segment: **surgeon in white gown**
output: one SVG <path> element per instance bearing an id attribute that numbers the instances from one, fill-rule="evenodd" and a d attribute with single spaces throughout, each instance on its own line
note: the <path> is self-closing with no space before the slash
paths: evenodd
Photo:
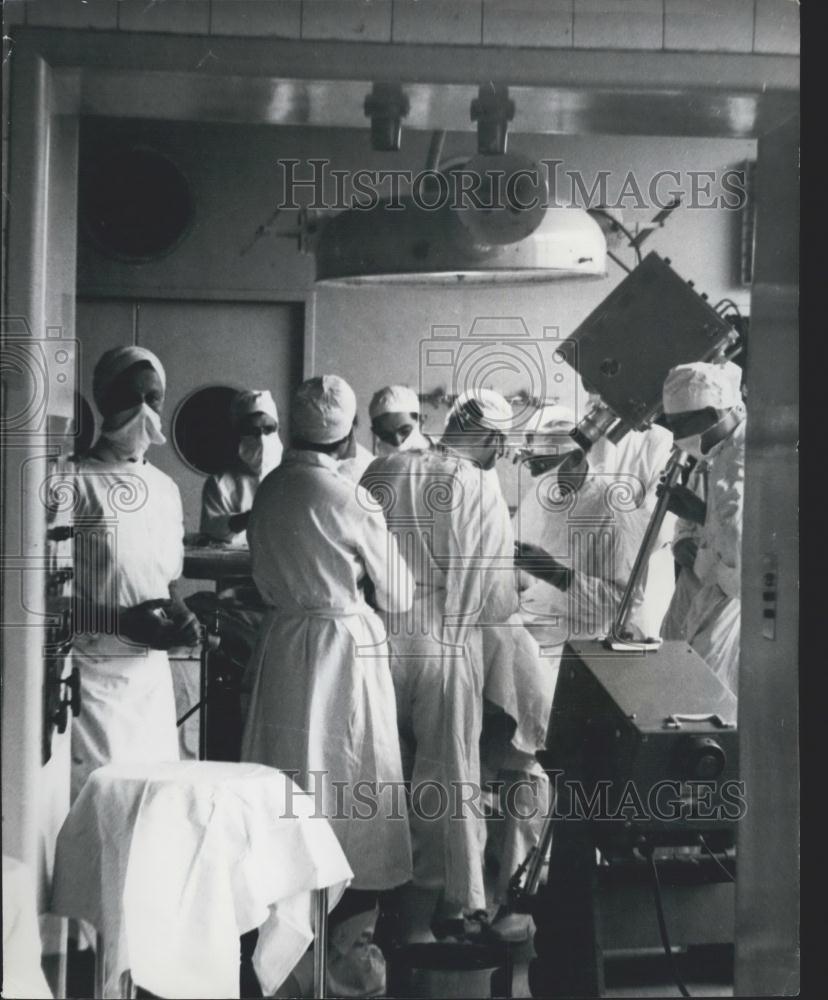
<path id="1" fill-rule="evenodd" d="M 415 884 L 405 900 L 405 937 L 410 941 L 477 937 L 485 927 L 486 900 L 483 881 L 484 822 L 480 794 L 479 742 L 482 723 L 484 669 L 482 645 L 483 624 L 505 622 L 517 607 L 512 537 L 507 506 L 492 475 L 496 458 L 504 453 L 504 437 L 512 418 L 511 408 L 498 393 L 483 389 L 457 399 L 442 442 L 434 448 L 402 451 L 378 459 L 371 465 L 362 482 L 382 502 L 386 518 L 413 573 L 416 585 L 414 605 L 410 615 L 389 617 L 389 632 L 400 726 L 413 789 L 424 791 L 411 810 Z"/>
<path id="2" fill-rule="evenodd" d="M 175 760 L 179 756 L 174 697 L 167 652 L 172 646 L 195 645 L 199 634 L 196 619 L 175 594 L 175 582 L 181 573 L 183 560 L 183 516 L 179 492 L 174 482 L 144 458 L 150 446 L 164 443 L 160 419 L 165 389 L 165 372 L 158 358 L 147 349 L 131 346 L 112 349 L 102 356 L 94 371 L 93 394 L 103 420 L 101 435 L 87 454 L 66 460 L 52 481 L 50 504 L 54 522 L 72 527 L 74 535 L 74 638 L 71 660 L 80 670 L 82 712 L 72 724 L 72 798 L 76 797 L 90 772 L 103 764 Z"/>
<path id="3" fill-rule="evenodd" d="M 407 882 L 411 876 L 411 846 L 401 787 L 402 772 L 395 703 L 384 623 L 377 610 L 404 612 L 411 604 L 412 580 L 374 500 L 342 474 L 338 459 L 350 447 L 357 401 L 349 385 L 337 376 L 326 375 L 303 382 L 294 397 L 291 413 L 294 446 L 258 489 L 248 527 L 253 577 L 268 608 L 252 661 L 253 691 L 242 743 L 242 760 L 263 763 L 295 774 L 298 783 L 317 796 L 320 812 L 330 820 L 355 876 L 350 889 L 375 894 Z"/>
<path id="4" fill-rule="evenodd" d="M 665 414 L 675 436 L 677 445 L 699 460 L 706 480 L 705 501 L 680 484 L 671 488 L 670 505 L 675 514 L 699 525 L 698 548 L 693 568 L 700 585 L 689 606 L 684 623 L 685 638 L 733 693 L 738 694 L 741 608 L 741 557 L 744 492 L 746 412 L 740 389 L 742 370 L 731 362 L 720 364 L 698 362 L 673 368 L 664 382 L 663 399 Z"/>
<path id="5" fill-rule="evenodd" d="M 570 436 L 575 416 L 560 406 L 543 408 L 528 438 L 531 452 L 524 466 L 531 477 L 513 522 L 517 549 L 516 564 L 523 569 L 520 609 L 509 627 L 489 631 L 488 698 L 500 706 L 515 723 L 508 745 L 500 748 L 499 779 L 505 783 L 502 795 L 513 795 L 506 805 L 498 857 L 500 868 L 495 898 L 501 905 L 506 901 L 509 878 L 537 842 L 550 802 L 548 785 L 533 755 L 546 744 L 548 725 L 564 643 L 571 638 L 595 638 L 609 633 L 649 520 L 649 511 L 640 476 L 618 470 L 619 461 L 612 444 L 603 449 L 597 471 Z M 526 935 L 527 920 L 519 915 L 501 911 L 492 926 L 501 937 L 514 940 Z M 634 597 L 629 626 L 641 633 L 642 587 Z M 493 760 L 496 744 L 486 748 Z"/>

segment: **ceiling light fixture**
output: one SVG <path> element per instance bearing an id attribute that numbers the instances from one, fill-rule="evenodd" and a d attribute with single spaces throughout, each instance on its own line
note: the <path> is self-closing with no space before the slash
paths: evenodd
<path id="1" fill-rule="evenodd" d="M 478 96 L 471 104 L 471 116 L 478 126 L 478 156 L 441 167 L 439 161 L 445 133 L 434 132 L 425 171 L 412 183 L 412 192 L 397 199 L 383 198 L 370 207 L 349 209 L 313 224 L 312 238 L 305 240 L 316 256 L 316 283 L 334 285 L 398 284 L 527 283 L 606 276 L 607 244 L 601 226 L 582 209 L 550 205 L 548 181 L 545 172 L 529 158 L 506 153 L 508 126 L 516 112 L 507 87 L 490 83 L 479 88 Z M 407 99 L 399 87 L 376 83 L 364 106 L 372 124 L 372 143 L 375 149 L 399 149 L 399 121 L 408 109 Z"/>
<path id="2" fill-rule="evenodd" d="M 389 198 L 370 208 L 346 210 L 322 222 L 314 243 L 317 283 L 346 285 L 391 284 L 530 283 L 605 276 L 607 247 L 601 227 L 583 209 L 547 206 L 548 188 L 543 174 L 530 159 L 512 154 L 500 157 L 475 157 L 439 171 L 447 190 L 453 190 L 461 174 L 478 181 L 476 193 L 483 206 L 470 203 L 458 208 L 449 200 L 434 207 L 424 207 L 425 200 L 403 195 L 391 209 Z M 522 208 L 505 204 L 486 207 L 493 188 L 509 190 L 509 178 L 517 179 L 511 191 Z M 428 197 L 438 189 L 436 177 Z"/>
<path id="3" fill-rule="evenodd" d="M 470 113 L 472 122 L 477 122 L 478 140 L 478 152 L 482 155 L 490 155 L 505 154 L 507 149 L 508 126 L 515 114 L 515 102 L 509 98 L 507 86 L 490 83 L 479 88 L 478 97 L 471 102 Z"/>

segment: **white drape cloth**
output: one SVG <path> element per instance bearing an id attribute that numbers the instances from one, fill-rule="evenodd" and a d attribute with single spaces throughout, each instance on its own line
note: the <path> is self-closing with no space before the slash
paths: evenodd
<path id="1" fill-rule="evenodd" d="M 38 926 L 35 886 L 31 871 L 21 862 L 3 854 L 2 861 L 3 970 L 2 994 L 4 998 L 19 998 L 23 1000 L 39 1000 L 53 997 L 41 968 L 41 940 Z"/>
<path id="2" fill-rule="evenodd" d="M 278 988 L 311 942 L 311 890 L 330 887 L 329 906 L 337 902 L 353 874 L 328 823 L 314 812 L 316 804 L 285 775 L 263 765 L 184 761 L 149 765 L 110 765 L 90 775 L 59 836 L 52 909 L 56 913 L 89 921 L 102 934 L 106 953 L 106 996 L 117 996 L 120 977 L 129 968 L 135 983 L 164 998 L 239 997 L 239 935 L 260 928 L 253 964 L 266 996 Z"/>

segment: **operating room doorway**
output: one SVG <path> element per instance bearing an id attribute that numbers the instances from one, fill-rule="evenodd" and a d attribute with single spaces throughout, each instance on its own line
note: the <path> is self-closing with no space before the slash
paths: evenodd
<path id="1" fill-rule="evenodd" d="M 78 388 L 83 397 L 92 405 L 92 373 L 96 360 L 106 348 L 135 343 L 155 351 L 165 366 L 168 381 L 162 426 L 168 443 L 152 449 L 150 460 L 175 481 L 181 493 L 186 535 L 198 532 L 204 471 L 200 471 L 179 449 L 173 429 L 183 405 L 199 391 L 216 387 L 266 389 L 272 392 L 280 414 L 280 435 L 287 444 L 289 397 L 303 376 L 304 310 L 303 303 L 108 299 L 78 299 L 76 329 L 81 353 Z"/>
<path id="2" fill-rule="evenodd" d="M 737 948 L 737 993 L 772 992 L 774 984 L 791 983 L 797 921 L 797 805 L 796 643 L 798 620 L 794 599 L 783 600 L 773 626 L 762 629 L 763 608 L 769 569 L 783 596 L 796 593 L 796 546 L 789 544 L 796 512 L 795 449 L 788 444 L 796 439 L 796 254 L 786 250 L 796 242 L 798 137 L 795 119 L 788 120 L 783 58 L 769 57 L 753 70 L 753 57 L 737 54 L 590 52 L 522 49 L 515 80 L 558 87 L 554 101 L 536 101 L 545 110 L 561 107 L 559 95 L 569 95 L 581 118 L 571 112 L 567 127 L 591 135 L 607 129 L 614 134 L 733 134 L 758 136 L 756 257 L 752 292 L 750 397 L 759 400 L 748 448 L 745 535 L 751 539 L 743 563 L 744 596 L 743 675 L 748 679 L 740 705 L 740 766 L 751 791 L 751 804 L 741 828 Z M 333 76 L 336 90 L 347 95 L 347 81 L 356 79 L 360 94 L 351 111 L 367 129 L 361 102 L 370 80 L 392 75 L 458 93 L 465 121 L 468 116 L 468 87 L 502 74 L 509 53 L 495 47 L 469 49 L 441 47 L 424 59 L 422 46 L 336 43 L 309 46 L 299 41 L 149 35 L 128 40 L 102 32 L 70 33 L 28 27 L 28 37 L 14 41 L 7 310 L 25 319 L 38 337 L 62 324 L 71 335 L 75 267 L 59 267 L 73 261 L 43 220 L 53 218 L 74 237 L 74 200 L 78 114 L 159 114 L 165 110 L 146 96 L 152 82 L 194 115 L 199 106 L 182 85 L 172 86 L 164 72 L 174 70 L 193 88 L 202 87 L 239 102 L 246 92 L 257 102 L 279 73 L 308 78 Z M 4 624 L 24 627 L 4 627 L 4 775 L 4 846 L 33 865 L 39 791 L 43 577 L 39 557 L 46 528 L 37 490 L 25 488 L 45 466 L 42 446 L 30 434 L 6 467 L 4 501 Z M 171 371 L 176 364 L 163 352 L 179 339 L 175 330 L 165 343 L 154 342 Z M 761 84 L 755 123 L 748 130 L 743 121 Z M 306 101 L 282 101 L 291 112 L 307 114 Z M 15 403 L 29 386 L 21 380 L 9 386 Z M 65 158 L 57 143 L 62 129 L 69 134 Z M 177 404 L 173 389 L 168 399 L 168 418 Z M 161 450 L 170 464 L 176 459 L 170 445 Z M 241 338 L 227 335 L 227 344 L 236 349 Z M 792 776 L 790 780 L 766 780 L 767 774 Z M 315 327 L 309 295 L 309 331 Z M 234 121 L 245 112 L 234 105 Z"/>

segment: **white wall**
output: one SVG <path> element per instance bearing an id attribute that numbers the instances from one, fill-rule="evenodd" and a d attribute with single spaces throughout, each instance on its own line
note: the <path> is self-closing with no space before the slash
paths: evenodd
<path id="1" fill-rule="evenodd" d="M 118 296 L 278 300 L 313 293 L 313 260 L 298 252 L 296 239 L 278 235 L 295 228 L 295 212 L 282 212 L 266 235 L 253 241 L 257 228 L 269 220 L 284 188 L 279 159 L 329 157 L 333 169 L 421 168 L 425 161 L 429 134 L 407 131 L 399 154 L 372 153 L 366 131 L 185 123 L 121 121 L 117 126 L 127 137 L 148 142 L 171 156 L 190 179 L 196 204 L 194 227 L 172 254 L 155 262 L 134 266 L 106 259 L 81 239 L 78 275 L 79 293 L 85 297 Z M 565 338 L 625 275 L 611 261 L 606 279 L 554 283 L 547 286 L 463 288 L 319 288 L 315 295 L 314 372 L 338 372 L 352 383 L 360 401 L 360 437 L 370 447 L 366 408 L 372 392 L 381 385 L 396 380 L 420 386 L 420 348 L 435 326 L 457 326 L 465 336 L 479 317 L 519 318 L 533 337 L 542 337 L 544 328 L 555 328 Z M 619 198 L 630 173 L 644 193 L 658 171 L 679 171 L 681 184 L 662 182 L 662 196 L 674 186 L 684 192 L 685 203 L 644 246 L 670 258 L 676 271 L 714 301 L 729 295 L 747 310 L 749 292 L 739 284 L 741 213 L 723 208 L 692 207 L 692 171 L 711 171 L 717 176 L 755 155 L 754 141 L 512 135 L 509 148 L 537 159 L 560 159 L 558 197 L 564 203 L 570 196 L 564 170 L 579 172 L 589 189 L 598 171 L 609 171 L 607 188 L 611 198 Z M 474 153 L 475 135 L 471 132 L 447 137 L 443 158 Z M 191 359 L 201 383 L 220 376 L 214 360 L 194 347 Z M 634 198 L 624 201 L 624 218 L 627 226 L 649 222 L 659 207 L 634 208 Z M 575 403 L 576 378 L 567 367 L 562 382 L 550 382 L 549 389 L 566 403 Z M 430 375 L 421 387 L 426 392 L 438 387 Z M 505 379 L 504 386 L 521 388 L 521 380 Z M 620 250 L 621 257 L 633 265 L 632 251 Z M 442 412 L 430 414 L 432 424 L 442 421 Z M 722 193 L 717 180 L 711 187 L 712 196 Z"/>

